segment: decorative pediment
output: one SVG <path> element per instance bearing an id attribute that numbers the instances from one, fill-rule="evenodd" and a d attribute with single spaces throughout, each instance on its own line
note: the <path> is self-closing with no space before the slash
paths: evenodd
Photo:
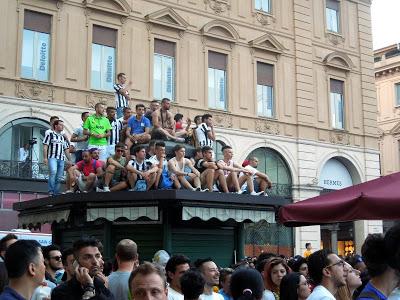
<path id="1" fill-rule="evenodd" d="M 250 47 L 279 54 L 283 53 L 285 49 L 285 47 L 274 37 L 270 34 L 266 34 L 260 37 L 249 42 Z"/>
<path id="2" fill-rule="evenodd" d="M 146 20 L 151 23 L 169 27 L 180 30 L 186 30 L 186 28 L 190 25 L 185 21 L 186 20 L 182 17 L 171 8 L 165 8 L 163 9 L 145 16 Z"/>
<path id="3" fill-rule="evenodd" d="M 228 23 L 224 21 L 218 20 L 214 20 L 204 25 L 205 26 L 201 29 L 201 33 L 205 36 L 222 40 L 235 43 L 239 38 L 239 34 L 238 33 L 233 26 Z"/>
<path id="4" fill-rule="evenodd" d="M 130 14 L 132 10 L 129 4 L 126 0 L 84 0 L 83 3 L 86 7 L 95 10 L 102 11 L 108 13 L 117 14 L 125 17 L 129 15 Z"/>
<path id="5" fill-rule="evenodd" d="M 349 56 L 343 53 L 339 52 L 336 51 L 331 53 L 324 58 L 323 63 L 327 66 L 334 68 L 340 69 L 346 71 L 350 71 L 354 66 Z"/>

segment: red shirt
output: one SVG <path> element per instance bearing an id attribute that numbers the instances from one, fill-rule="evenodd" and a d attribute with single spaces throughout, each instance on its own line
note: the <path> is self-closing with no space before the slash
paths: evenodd
<path id="1" fill-rule="evenodd" d="M 91 159 L 89 163 L 85 163 L 85 161 L 83 160 L 79 161 L 76 165 L 77 169 L 82 172 L 85 176 L 87 176 L 91 173 L 97 174 L 96 173 L 97 168 L 101 168 L 102 167 L 102 163 L 98 160 L 95 160 Z"/>

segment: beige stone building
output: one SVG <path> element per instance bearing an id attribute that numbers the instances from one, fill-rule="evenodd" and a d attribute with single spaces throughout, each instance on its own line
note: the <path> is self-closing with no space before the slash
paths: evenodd
<path id="1" fill-rule="evenodd" d="M 400 54 L 399 45 L 396 44 L 374 51 L 375 65 L 375 79 L 377 91 L 378 117 L 379 143 L 381 154 L 381 161 L 380 159 L 382 174 L 385 175 L 400 171 Z"/>
<path id="2" fill-rule="evenodd" d="M 173 99 L 174 111 L 192 118 L 207 111 L 213 114 L 217 129 L 218 145 L 229 143 L 233 148 L 239 163 L 251 154 L 259 157 L 262 169 L 269 173 L 277 190 L 298 201 L 317 195 L 323 190 L 334 190 L 375 178 L 380 175 L 370 15 L 370 0 L 86 0 L 3 0 L 0 5 L 5 17 L 0 19 L 0 137 L 4 146 L 0 151 L 0 161 L 17 160 L 18 150 L 28 138 L 36 137 L 40 140 L 49 117 L 54 114 L 63 117 L 68 135 L 80 122 L 80 113 L 100 100 L 114 106 L 113 84 L 117 73 L 124 71 L 133 82 L 129 92 L 135 100 L 132 105 L 166 97 Z M 321 228 L 317 226 L 296 228 L 294 236 L 295 253 L 303 253 L 305 242 L 312 242 L 314 250 L 320 247 L 322 238 L 324 246 L 344 245 L 344 241 L 355 241 L 357 251 L 367 233 L 382 231 L 381 221 L 352 223 L 338 228 Z M 31 159 L 41 161 L 40 142 L 33 147 L 37 156 Z"/>

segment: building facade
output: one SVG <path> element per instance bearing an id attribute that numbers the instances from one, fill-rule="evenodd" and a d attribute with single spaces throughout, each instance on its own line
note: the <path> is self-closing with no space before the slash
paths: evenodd
<path id="1" fill-rule="evenodd" d="M 260 160 L 262 169 L 269 174 L 276 188 L 297 202 L 327 191 L 341 188 L 375 178 L 380 175 L 376 117 L 376 96 L 374 83 L 370 7 L 370 0 L 110 0 L 28 0 L 7 0 L 0 3 L 7 17 L 1 19 L 0 36 L 4 42 L 0 43 L 0 59 L 0 137 L 4 146 L 0 151 L 0 161 L 17 161 L 18 151 L 28 139 L 36 138 L 40 143 L 33 145 L 30 160 L 41 162 L 40 140 L 50 115 L 59 115 L 64 120 L 67 134 L 80 124 L 80 113 L 100 101 L 114 106 L 112 87 L 117 73 L 124 72 L 132 82 L 129 91 L 134 100 L 132 105 L 166 97 L 173 101 L 173 110 L 191 118 L 207 111 L 212 114 L 217 128 L 217 148 L 226 143 L 233 147 L 236 161 L 241 162 L 250 155 L 256 155 Z M 314 248 L 320 248 L 322 236 L 324 246 L 337 247 L 337 241 L 353 241 L 358 252 L 367 233 L 382 231 L 382 224 L 378 221 L 360 221 L 343 228 L 314 226 L 294 229 L 295 253 L 303 253 L 305 242 L 311 242 Z"/>

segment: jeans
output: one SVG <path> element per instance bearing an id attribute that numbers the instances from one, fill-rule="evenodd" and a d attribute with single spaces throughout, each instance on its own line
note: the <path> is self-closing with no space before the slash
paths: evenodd
<path id="1" fill-rule="evenodd" d="M 65 161 L 53 158 L 49 158 L 48 161 L 49 173 L 48 186 L 49 194 L 57 195 L 60 194 L 60 182 L 64 172 L 64 165 Z"/>
<path id="2" fill-rule="evenodd" d="M 117 106 L 116 111 L 117 118 L 119 118 L 123 117 L 123 107 L 118 107 Z"/>

